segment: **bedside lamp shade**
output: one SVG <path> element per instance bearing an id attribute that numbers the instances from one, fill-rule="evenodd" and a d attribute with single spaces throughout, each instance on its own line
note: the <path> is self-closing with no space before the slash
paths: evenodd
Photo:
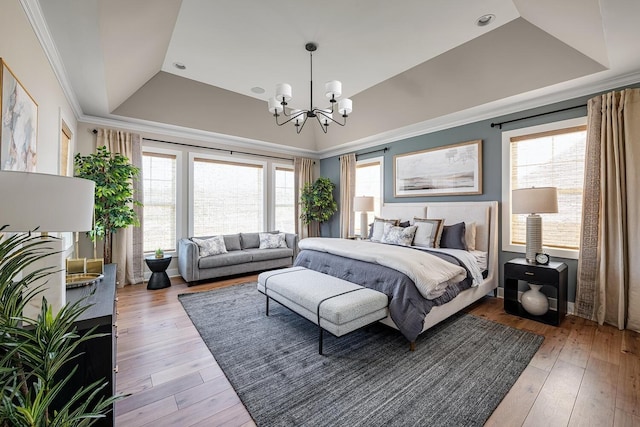
<path id="1" fill-rule="evenodd" d="M 368 235 L 367 224 L 367 213 L 374 210 L 374 197 L 370 196 L 359 196 L 354 198 L 354 212 L 361 212 L 361 222 L 360 226 L 361 238 L 365 239 Z"/>
<path id="2" fill-rule="evenodd" d="M 553 187 L 533 187 L 513 190 L 512 195 L 512 214 L 528 214 L 526 222 L 526 258 L 528 262 L 534 263 L 536 253 L 542 252 L 542 218 L 536 214 L 543 213 L 558 213 L 557 192 L 557 188 Z"/>
<path id="3" fill-rule="evenodd" d="M 92 229 L 95 182 L 85 179 L 26 172 L 0 171 L 0 200 L 2 204 L 0 211 L 0 226 L 8 225 L 3 232 L 28 232 L 35 231 L 43 233 L 57 232 L 87 231 Z M 52 253 L 29 265 L 29 269 L 50 268 L 54 273 L 39 281 L 32 283 L 32 287 L 43 285 L 41 295 L 47 299 L 55 315 L 65 303 L 66 286 L 62 240 L 48 238 Z M 40 311 L 41 297 L 31 300 L 24 310 L 24 316 L 36 318 Z"/>

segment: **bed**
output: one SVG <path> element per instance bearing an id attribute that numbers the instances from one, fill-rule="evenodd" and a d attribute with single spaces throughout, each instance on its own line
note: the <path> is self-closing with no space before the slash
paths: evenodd
<path id="1" fill-rule="evenodd" d="M 444 225 L 450 226 L 462 222 L 475 224 L 475 251 L 464 254 L 457 250 L 446 250 L 406 247 L 375 242 L 325 238 L 304 239 L 300 243 L 300 252 L 294 264 L 338 277 L 386 293 L 389 298 L 389 316 L 381 322 L 399 330 L 413 344 L 419 334 L 498 288 L 498 232 L 497 219 L 498 203 L 494 201 L 479 202 L 387 203 L 382 208 L 381 217 L 413 223 L 414 218 L 444 219 Z M 442 264 L 441 260 L 461 266 L 450 267 L 467 270 L 465 275 L 448 276 L 436 266 Z M 415 252 L 426 252 L 438 258 L 435 269 L 427 274 L 421 262 L 423 255 Z M 429 280 L 432 275 L 435 282 L 444 281 L 438 292 L 428 298 L 426 292 L 435 288 L 425 289 L 424 282 Z M 478 276 L 477 271 L 472 272 L 468 265 L 473 255 L 482 262 L 482 275 Z M 405 253 L 410 262 L 404 264 L 418 264 L 418 268 L 407 271 L 405 267 L 396 265 L 395 259 L 403 257 Z M 444 283 L 447 278 L 453 279 Z"/>

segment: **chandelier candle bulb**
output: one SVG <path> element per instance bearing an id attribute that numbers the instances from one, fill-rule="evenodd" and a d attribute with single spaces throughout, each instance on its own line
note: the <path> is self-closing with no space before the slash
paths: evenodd
<path id="1" fill-rule="evenodd" d="M 342 84 L 340 81 L 334 80 L 329 82 L 325 83 L 326 94 L 325 94 L 327 98 L 331 99 L 335 99 L 339 98 L 342 94 Z"/>
<path id="2" fill-rule="evenodd" d="M 345 117 L 350 113 L 352 112 L 352 100 L 347 98 L 347 99 L 340 100 L 338 104 L 338 111 L 341 115 Z"/>
<path id="3" fill-rule="evenodd" d="M 276 97 L 280 102 L 284 99 L 285 102 L 290 100 L 292 97 L 292 89 L 291 85 L 285 83 L 281 83 L 276 85 Z"/>

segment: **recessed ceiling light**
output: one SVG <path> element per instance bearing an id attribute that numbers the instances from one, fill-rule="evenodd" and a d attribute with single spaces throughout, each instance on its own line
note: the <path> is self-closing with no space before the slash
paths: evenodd
<path id="1" fill-rule="evenodd" d="M 261 94 L 265 93 L 265 89 L 261 87 L 252 87 L 251 90 L 252 92 L 257 94 Z"/>
<path id="2" fill-rule="evenodd" d="M 489 24 L 495 19 L 495 15 L 491 14 L 486 14 L 479 17 L 476 21 L 476 25 L 481 27 Z"/>
<path id="3" fill-rule="evenodd" d="M 175 68 L 179 69 L 180 70 L 184 70 L 186 69 L 186 65 L 180 62 L 174 62 L 173 64 Z"/>

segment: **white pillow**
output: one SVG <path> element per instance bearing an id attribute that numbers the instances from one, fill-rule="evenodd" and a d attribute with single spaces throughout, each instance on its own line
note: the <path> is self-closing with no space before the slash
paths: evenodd
<path id="1" fill-rule="evenodd" d="M 383 235 L 380 241 L 382 243 L 398 245 L 405 246 L 411 246 L 416 230 L 416 226 L 402 227 L 394 226 L 390 223 L 384 223 L 384 230 Z"/>
<path id="2" fill-rule="evenodd" d="M 227 252 L 223 236 L 219 235 L 205 239 L 193 238 L 192 237 L 192 241 L 198 245 L 199 249 L 199 253 L 200 257 L 204 257 L 209 256 L 223 254 L 227 253 Z"/>
<path id="3" fill-rule="evenodd" d="M 434 248 L 438 247 L 443 227 L 444 220 L 440 219 L 431 219 L 417 218 L 414 218 L 414 225 L 417 227 L 412 245 L 421 247 Z"/>
<path id="4" fill-rule="evenodd" d="M 285 239 L 285 233 L 265 233 L 261 232 L 259 235 L 260 244 L 259 245 L 259 249 L 266 249 L 285 248 L 287 247 Z"/>
<path id="5" fill-rule="evenodd" d="M 384 224 L 389 223 L 394 226 L 397 226 L 399 220 L 395 219 L 385 219 L 376 217 L 374 221 L 370 240 L 373 242 L 380 242 L 384 232 Z"/>
<path id="6" fill-rule="evenodd" d="M 466 245 L 468 250 L 471 251 L 475 250 L 476 234 L 476 223 L 474 222 L 465 222 L 465 237 Z"/>

